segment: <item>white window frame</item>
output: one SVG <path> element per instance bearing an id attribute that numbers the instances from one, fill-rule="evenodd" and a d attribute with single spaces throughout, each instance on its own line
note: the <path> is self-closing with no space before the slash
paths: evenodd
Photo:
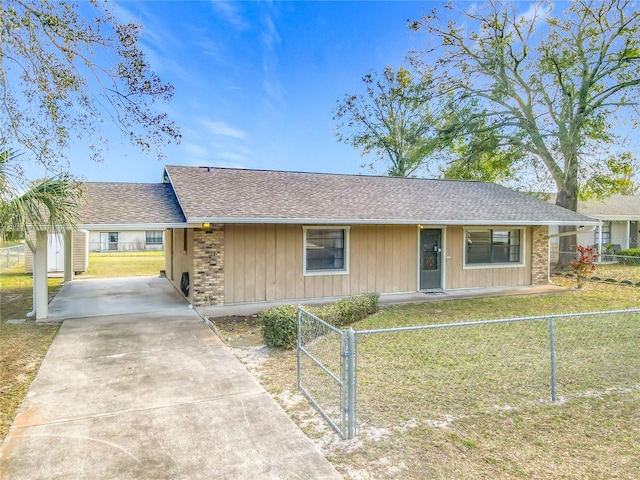
<path id="1" fill-rule="evenodd" d="M 145 231 L 145 245 L 148 246 L 156 246 L 160 245 L 160 246 L 164 245 L 164 232 L 160 230 L 147 230 L 149 231 Z M 155 233 L 153 234 L 159 233 L 160 235 L 160 242 L 155 242 L 149 243 L 148 240 L 148 234 L 150 233 Z"/>
<path id="2" fill-rule="evenodd" d="M 468 227 L 463 228 L 463 270 L 483 269 L 506 268 L 520 268 L 525 267 L 526 263 L 525 254 L 526 250 L 525 246 L 526 242 L 527 227 L 502 226 Z M 467 253 L 466 243 L 467 241 L 467 232 L 477 232 L 486 231 L 489 230 L 520 230 L 520 239 L 519 262 L 489 263 L 484 263 L 468 264 L 466 259 Z"/>
<path id="3" fill-rule="evenodd" d="M 350 226 L 336 225 L 332 225 L 330 226 L 303 226 L 303 240 L 302 244 L 303 254 L 303 276 L 342 275 L 349 274 L 350 246 Z M 307 240 L 307 231 L 312 230 L 338 230 L 340 229 L 344 231 L 344 268 L 342 269 L 315 270 L 307 271 L 307 250 L 306 246 Z"/>

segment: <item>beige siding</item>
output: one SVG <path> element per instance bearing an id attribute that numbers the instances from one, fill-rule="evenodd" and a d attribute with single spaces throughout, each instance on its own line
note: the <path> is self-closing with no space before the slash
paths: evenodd
<path id="1" fill-rule="evenodd" d="M 417 264 L 416 254 L 417 230 L 415 226 L 354 226 L 350 227 L 349 273 L 342 275 L 325 275 L 303 276 L 303 230 L 302 225 L 225 225 L 225 303 L 235 303 L 353 295 L 370 292 L 386 293 L 416 291 Z"/>
<path id="2" fill-rule="evenodd" d="M 72 249 L 73 267 L 74 273 L 83 273 L 87 271 L 88 265 L 89 246 L 88 241 L 89 236 L 87 231 L 74 231 L 72 234 Z"/>
<path id="3" fill-rule="evenodd" d="M 193 282 L 194 275 L 193 266 L 193 229 L 186 229 L 187 241 L 185 247 L 184 236 L 185 229 L 173 229 L 168 231 L 168 235 L 172 236 L 171 244 L 172 248 L 166 250 L 165 254 L 166 262 L 170 265 L 166 272 L 171 271 L 172 275 L 168 273 L 168 277 L 179 291 L 182 275 L 185 271 L 189 273 L 190 282 Z M 191 303 L 191 291 L 188 299 Z"/>
<path id="4" fill-rule="evenodd" d="M 480 268 L 465 269 L 463 252 L 464 244 L 464 228 L 451 226 L 446 228 L 446 289 L 478 288 L 500 286 L 523 286 L 532 284 L 531 267 L 532 230 L 530 226 L 525 229 L 523 254 L 524 258 L 524 266 Z"/>
<path id="5" fill-rule="evenodd" d="M 173 229 L 166 229 L 164 232 L 164 236 L 165 254 L 164 256 L 165 270 L 167 278 L 172 281 L 174 280 L 174 276 L 172 255 L 173 247 Z"/>

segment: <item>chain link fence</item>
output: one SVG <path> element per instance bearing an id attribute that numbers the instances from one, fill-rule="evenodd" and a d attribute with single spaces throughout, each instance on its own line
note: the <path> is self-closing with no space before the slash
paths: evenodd
<path id="1" fill-rule="evenodd" d="M 633 265 L 640 265 L 640 257 L 627 255 L 621 255 L 616 252 L 621 250 L 608 250 L 604 249 L 597 259 L 597 264 L 610 264 Z M 567 262 L 575 260 L 577 254 L 576 251 L 570 252 L 564 251 L 558 252 L 557 250 L 551 253 L 550 259 L 551 263 L 557 263 L 561 255 Z M 597 245 L 594 249 L 594 253 L 598 254 Z"/>
<path id="2" fill-rule="evenodd" d="M 137 239 L 139 240 L 128 242 L 121 241 L 119 242 L 88 242 L 89 250 L 91 252 L 112 253 L 121 252 L 125 253 L 130 252 L 157 251 L 163 251 L 165 246 L 161 243 L 157 244 L 148 244 L 142 239 Z"/>
<path id="3" fill-rule="evenodd" d="M 640 388 L 640 309 L 620 311 L 533 317 L 473 322 L 465 322 L 379 330 L 351 331 L 355 342 L 350 350 L 348 341 L 343 340 L 346 350 L 340 350 L 335 341 L 334 357 L 341 351 L 347 369 L 352 356 L 354 383 L 347 382 L 342 408 L 351 429 L 357 428 L 389 429 L 411 424 L 443 425 L 457 418 L 491 410 L 506 410 L 584 396 L 600 395 L 609 391 Z M 318 384 L 312 398 L 323 398 L 322 386 Z M 352 413 L 348 400 L 352 394 L 355 398 Z M 302 365 L 302 376 L 309 366 Z"/>
<path id="4" fill-rule="evenodd" d="M 338 329 L 314 315 L 299 307 L 298 312 L 298 336 L 297 343 L 298 365 L 298 387 L 319 412 L 323 415 L 332 428 L 344 439 L 348 434 L 347 429 L 349 423 L 347 417 L 348 372 L 349 368 L 346 355 L 348 349 L 346 332 Z"/>
<path id="5" fill-rule="evenodd" d="M 24 262 L 25 258 L 25 246 L 26 245 L 22 244 L 12 246 L 0 248 L 0 268 L 9 268 L 20 263 Z"/>

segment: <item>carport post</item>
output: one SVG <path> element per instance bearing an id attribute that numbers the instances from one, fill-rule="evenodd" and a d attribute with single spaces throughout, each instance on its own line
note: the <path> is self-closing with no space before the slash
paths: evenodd
<path id="1" fill-rule="evenodd" d="M 42 231 L 38 230 L 36 233 L 36 250 L 34 253 L 34 265 L 33 272 L 35 313 L 36 315 L 36 321 L 45 320 L 48 315 L 48 297 L 47 278 L 48 274 L 47 255 L 47 247 L 48 233 L 46 230 Z"/>
<path id="2" fill-rule="evenodd" d="M 72 230 L 65 230 L 64 235 L 64 283 L 69 282 L 73 280 L 74 273 L 73 270 L 73 259 L 72 236 Z"/>

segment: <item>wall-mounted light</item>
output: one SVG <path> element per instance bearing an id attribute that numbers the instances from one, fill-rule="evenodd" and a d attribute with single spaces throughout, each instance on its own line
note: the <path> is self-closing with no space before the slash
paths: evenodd
<path id="1" fill-rule="evenodd" d="M 209 223 L 203 223 L 202 226 L 203 229 L 209 229 L 211 226 L 211 224 Z"/>

